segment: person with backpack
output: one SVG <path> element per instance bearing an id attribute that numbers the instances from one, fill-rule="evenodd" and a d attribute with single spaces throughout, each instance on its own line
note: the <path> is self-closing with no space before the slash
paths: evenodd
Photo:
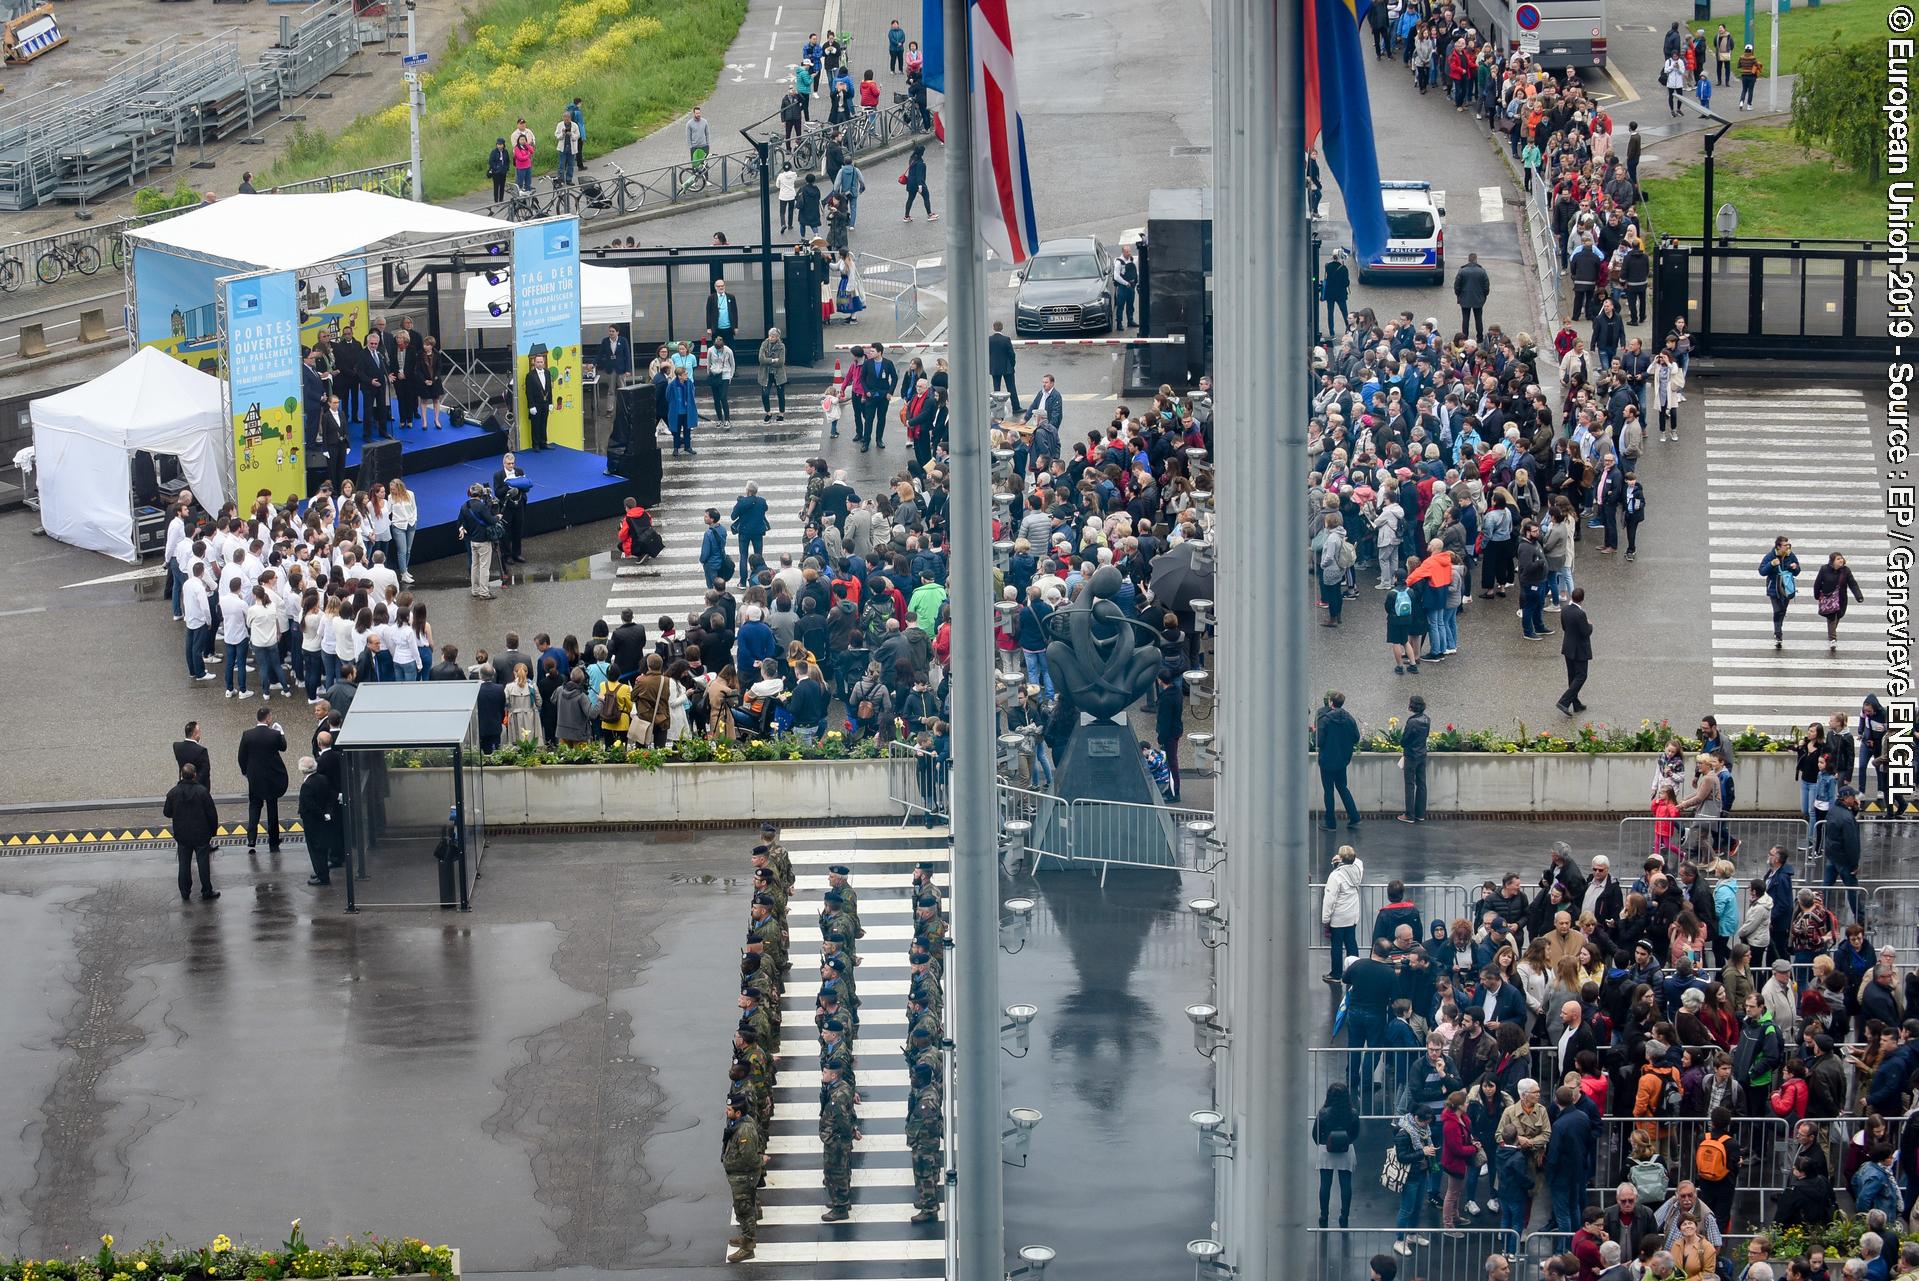
<path id="1" fill-rule="evenodd" d="M 1395 663 L 1394 674 L 1418 674 L 1419 644 L 1426 631 L 1426 625 L 1404 571 L 1397 572 L 1395 586 L 1385 594 L 1383 603 L 1387 622 L 1387 645 Z"/>
<path id="2" fill-rule="evenodd" d="M 1327 611 L 1327 617 L 1321 620 L 1321 626 L 1336 627 L 1340 626 L 1347 576 L 1357 561 L 1357 551 L 1349 541 L 1338 515 L 1330 514 L 1323 518 L 1324 529 L 1313 539 L 1311 547 L 1318 576 L 1322 604 Z"/>
<path id="3" fill-rule="evenodd" d="M 1758 991 L 1748 991 L 1743 1002 L 1744 1013 L 1739 1040 L 1733 1055 L 1733 1075 L 1745 1093 L 1745 1115 L 1762 1116 L 1768 1115 L 1770 1094 L 1775 1072 L 1783 1057 L 1782 1042 L 1771 1015 Z"/>
<path id="4" fill-rule="evenodd" d="M 1722 1233 L 1731 1230 L 1731 1217 L 1738 1175 L 1744 1159 L 1740 1145 L 1733 1132 L 1733 1119 L 1730 1109 L 1719 1107 L 1710 1112 L 1705 1130 L 1695 1152 L 1695 1179 L 1699 1197 L 1712 1213 Z"/>
<path id="5" fill-rule="evenodd" d="M 631 687 L 610 670 L 602 680 L 596 692 L 595 716 L 600 728 L 602 740 L 610 746 L 622 743 L 629 728 L 633 703 Z"/>
<path id="6" fill-rule="evenodd" d="M 1791 602 L 1797 593 L 1797 578 L 1802 569 L 1788 537 L 1777 537 L 1771 550 L 1759 564 L 1758 573 L 1766 582 L 1766 594 L 1772 608 L 1772 622 L 1775 639 L 1775 650 L 1783 649 L 1783 624 Z"/>
<path id="7" fill-rule="evenodd" d="M 1312 1137 L 1317 1149 L 1317 1162 L 1319 1174 L 1319 1227 L 1327 1227 L 1333 1181 L 1336 1174 L 1340 1192 L 1339 1227 L 1348 1228 L 1353 1184 L 1354 1156 L 1353 1150 L 1360 1133 L 1360 1120 L 1351 1100 L 1350 1088 L 1345 1081 L 1336 1081 L 1329 1086 L 1324 1103 L 1314 1119 Z"/>
<path id="8" fill-rule="evenodd" d="M 1640 1071 L 1635 1091 L 1633 1116 L 1652 1119 L 1635 1127 L 1636 1131 L 1647 1133 L 1662 1142 L 1670 1136 L 1669 1123 L 1679 1119 L 1683 1111 L 1684 1091 L 1679 1068 L 1667 1063 L 1668 1046 L 1654 1036 L 1643 1043 L 1644 1064 Z"/>

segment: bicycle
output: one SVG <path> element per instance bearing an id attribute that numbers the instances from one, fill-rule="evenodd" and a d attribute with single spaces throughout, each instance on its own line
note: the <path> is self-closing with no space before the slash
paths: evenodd
<path id="1" fill-rule="evenodd" d="M 97 273 L 101 265 L 101 257 L 98 248 L 89 241 L 76 244 L 56 244 L 40 257 L 36 265 L 36 275 L 43 284 L 52 285 L 61 279 L 67 270 L 76 270 L 87 277 Z"/>
<path id="2" fill-rule="evenodd" d="M 680 167 L 675 174 L 675 191 L 677 196 L 686 196 L 696 194 L 704 190 L 709 182 L 709 154 L 704 148 L 695 150 L 690 164 Z"/>
<path id="3" fill-rule="evenodd" d="M 25 273 L 22 263 L 16 258 L 9 256 L 0 259 L 0 291 L 11 293 L 15 291 L 24 283 Z"/>
<path id="4" fill-rule="evenodd" d="M 508 193 L 505 214 L 509 220 L 517 222 L 531 221 L 548 215 L 554 211 L 554 201 L 543 202 L 535 192 L 513 186 Z"/>

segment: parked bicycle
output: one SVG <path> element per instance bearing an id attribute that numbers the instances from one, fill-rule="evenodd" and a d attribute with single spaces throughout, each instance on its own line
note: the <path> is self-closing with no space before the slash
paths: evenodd
<path id="1" fill-rule="evenodd" d="M 36 274 L 43 284 L 51 285 L 59 281 L 67 270 L 75 270 L 87 277 L 97 273 L 101 265 L 101 257 L 98 247 L 90 242 L 55 244 L 40 257 L 36 265 Z"/>
<path id="2" fill-rule="evenodd" d="M 9 293 L 14 292 L 25 282 L 25 269 L 19 259 L 9 256 L 0 258 L 0 290 Z"/>

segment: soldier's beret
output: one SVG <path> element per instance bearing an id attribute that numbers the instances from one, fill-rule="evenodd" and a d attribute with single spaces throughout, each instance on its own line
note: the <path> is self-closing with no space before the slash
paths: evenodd
<path id="1" fill-rule="evenodd" d="M 824 958 L 823 967 L 842 972 L 847 968 L 845 958 L 837 954 Z"/>
<path id="2" fill-rule="evenodd" d="M 836 989 L 830 986 L 823 986 L 819 992 L 818 999 L 825 1002 L 836 1003 L 839 999 Z"/>
<path id="3" fill-rule="evenodd" d="M 912 1070 L 912 1077 L 914 1084 L 923 1086 L 929 1084 L 933 1081 L 935 1074 L 933 1065 L 925 1063 L 915 1064 Z"/>
<path id="4" fill-rule="evenodd" d="M 828 868 L 830 874 L 842 876 L 849 876 L 850 874 L 848 867 L 844 865 L 833 865 Z"/>
<path id="5" fill-rule="evenodd" d="M 769 907 L 774 906 L 774 901 L 770 895 L 756 892 L 751 900 L 753 905 L 763 905 Z"/>
<path id="6" fill-rule="evenodd" d="M 836 903 L 840 903 L 844 901 L 844 896 L 839 890 L 829 888 L 824 895 L 824 899 L 828 904 Z"/>
<path id="7" fill-rule="evenodd" d="M 844 1026 L 840 1021 L 833 1019 L 827 1019 L 822 1022 L 821 1029 L 824 1032 L 831 1032 L 837 1034 L 844 1033 Z"/>

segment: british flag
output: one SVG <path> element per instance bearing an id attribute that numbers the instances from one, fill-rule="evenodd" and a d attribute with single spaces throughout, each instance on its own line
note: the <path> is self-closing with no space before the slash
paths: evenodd
<path id="1" fill-rule="evenodd" d="M 1011 27 L 1005 0 L 969 0 L 968 5 L 974 128 L 977 148 L 974 158 L 974 183 L 982 235 L 988 247 L 1003 260 L 1018 266 L 1034 253 L 1039 241 L 1033 192 L 1018 101 Z M 924 79 L 928 89 L 945 92 L 943 5 L 964 0 L 923 0 Z"/>

